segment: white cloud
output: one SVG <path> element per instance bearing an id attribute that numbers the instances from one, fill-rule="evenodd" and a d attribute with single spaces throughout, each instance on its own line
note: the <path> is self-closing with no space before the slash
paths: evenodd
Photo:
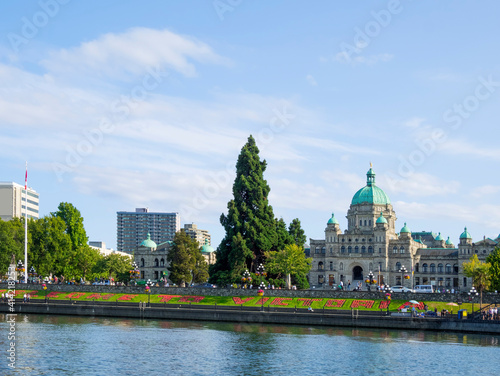
<path id="1" fill-rule="evenodd" d="M 219 56 L 206 44 L 193 38 L 176 34 L 167 30 L 157 30 L 145 28 L 133 28 L 123 33 L 119 34 L 108 33 L 95 40 L 83 43 L 78 47 L 53 51 L 48 58 L 42 61 L 42 65 L 52 73 L 57 76 L 63 75 L 67 76 L 77 72 L 79 76 L 88 74 L 102 76 L 108 78 L 123 78 L 128 75 L 144 74 L 148 67 L 166 67 L 187 76 L 194 76 L 197 72 L 192 60 L 205 63 L 228 64 L 228 60 Z"/>
<path id="2" fill-rule="evenodd" d="M 407 120 L 403 123 L 404 126 L 410 128 L 419 128 L 426 119 L 424 118 L 416 117 L 414 117 Z"/>
<path id="3" fill-rule="evenodd" d="M 457 181 L 443 180 L 438 177 L 425 173 L 414 173 L 406 177 L 392 178 L 390 174 L 385 174 L 380 177 L 380 185 L 388 192 L 400 194 L 401 193 L 405 194 L 409 197 L 440 196 L 458 193 L 461 184 Z"/>
<path id="4" fill-rule="evenodd" d="M 471 195 L 472 196 L 476 198 L 483 198 L 484 196 L 496 194 L 500 191 L 500 186 L 489 185 L 485 185 L 483 186 L 477 187 L 472 190 Z"/>
<path id="5" fill-rule="evenodd" d="M 500 160 L 500 149 L 496 148 L 489 148 L 484 145 L 477 145 L 470 141 L 455 139 L 454 140 L 450 139 L 443 143 L 438 145 L 439 150 L 448 154 L 455 155 L 468 156 L 472 156 L 478 158 Z"/>
<path id="6" fill-rule="evenodd" d="M 317 83 L 315 79 L 312 75 L 308 74 L 306 77 L 307 82 L 312 86 L 317 86 Z"/>
<path id="7" fill-rule="evenodd" d="M 387 62 L 391 61 L 394 57 L 394 55 L 386 53 L 365 56 L 361 55 L 350 56 L 347 52 L 339 52 L 333 57 L 333 61 L 341 63 L 349 64 L 354 65 L 373 65 L 379 62 Z"/>

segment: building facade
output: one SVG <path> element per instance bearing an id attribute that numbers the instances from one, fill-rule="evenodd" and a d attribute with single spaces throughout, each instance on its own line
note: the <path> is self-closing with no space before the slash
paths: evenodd
<path id="1" fill-rule="evenodd" d="M 34 190 L 28 187 L 27 192 L 27 198 L 26 195 L 26 191 L 23 185 L 12 182 L 0 182 L 0 220 L 8 221 L 14 218 L 18 218 L 25 217 L 26 213 L 26 205 L 27 207 L 27 214 L 28 218 L 39 219 L 39 194 Z"/>
<path id="2" fill-rule="evenodd" d="M 448 237 L 446 241 L 441 235 L 430 232 L 412 232 L 406 224 L 396 233 L 396 214 L 389 198 L 382 189 L 375 185 L 375 172 L 371 167 L 367 174 L 367 185 L 355 193 L 347 214 L 347 228 L 342 232 L 338 222 L 334 215 L 328 220 L 325 230 L 325 238 L 320 240 L 310 239 L 309 251 L 313 261 L 309 277 L 310 284 L 319 287 L 329 288 L 338 285 L 341 280 L 345 286 L 349 283 L 354 286 L 361 281 L 364 287 L 364 281 L 371 271 L 377 284 L 402 285 L 409 287 L 421 284 L 430 284 L 439 289 L 450 289 L 466 291 L 472 287 L 472 280 L 463 275 L 462 264 L 475 254 L 483 261 L 500 243 L 500 235 L 494 239 L 485 239 L 474 243 L 466 227 L 460 236 L 457 248 Z"/>
<path id="3" fill-rule="evenodd" d="M 196 224 L 192 223 L 193 224 L 185 224 L 183 228 L 187 235 L 188 235 L 193 239 L 197 241 L 198 241 L 199 245 L 202 246 L 206 244 L 208 240 L 208 243 L 210 246 L 211 242 L 211 237 L 208 231 L 209 230 L 203 230 L 198 228 Z"/>
<path id="4" fill-rule="evenodd" d="M 133 212 L 127 212 L 123 211 L 117 212 L 117 250 L 121 252 L 132 253 L 141 243 L 149 233 L 151 239 L 158 244 L 173 240 L 176 232 L 180 230 L 180 217 L 179 213 L 150 212 L 148 208 L 138 208 Z"/>

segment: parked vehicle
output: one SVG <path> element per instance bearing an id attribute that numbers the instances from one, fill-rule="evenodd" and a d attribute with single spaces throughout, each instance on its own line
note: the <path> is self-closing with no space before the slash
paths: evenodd
<path id="1" fill-rule="evenodd" d="M 411 289 L 400 285 L 395 285 L 397 286 L 392 286 L 391 289 L 394 292 L 415 292 L 415 291 Z"/>
<path id="2" fill-rule="evenodd" d="M 416 293 L 433 293 L 434 291 L 434 286 L 432 285 L 416 285 L 414 290 L 415 290 Z"/>

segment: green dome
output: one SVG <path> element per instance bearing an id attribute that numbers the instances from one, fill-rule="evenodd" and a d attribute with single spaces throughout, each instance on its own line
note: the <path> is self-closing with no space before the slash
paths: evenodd
<path id="1" fill-rule="evenodd" d="M 334 216 L 334 213 L 332 213 L 332 217 L 328 220 L 327 224 L 339 224 L 339 223 Z"/>
<path id="2" fill-rule="evenodd" d="M 466 227 L 465 226 L 464 231 L 460 236 L 460 239 L 472 239 L 471 234 L 470 236 L 470 232 L 469 234 Z"/>
<path id="3" fill-rule="evenodd" d="M 147 235 L 147 239 L 142 242 L 141 245 L 142 246 L 148 248 L 157 248 L 157 244 L 153 241 L 151 240 L 149 232 Z"/>
<path id="4" fill-rule="evenodd" d="M 435 240 L 439 241 L 444 240 L 443 237 L 442 238 L 440 231 L 438 235 L 435 239 Z"/>
<path id="5" fill-rule="evenodd" d="M 355 205 L 364 203 L 373 204 L 380 204 L 385 205 L 391 203 L 390 200 L 383 190 L 379 188 L 375 185 L 375 174 L 371 167 L 367 174 L 367 185 L 356 192 L 352 200 L 351 205 Z"/>
<path id="6" fill-rule="evenodd" d="M 376 224 L 386 224 L 388 223 L 386 219 L 383 217 L 383 213 L 381 211 L 380 215 L 381 216 L 377 219 Z"/>
<path id="7" fill-rule="evenodd" d="M 446 245 L 452 245 L 452 243 L 449 237 L 448 238 L 446 242 Z"/>
<path id="8" fill-rule="evenodd" d="M 201 253 L 211 253 L 215 251 L 213 247 L 208 244 L 209 243 L 208 239 L 205 239 L 205 243 L 202 247 L 201 251 L 203 252 Z"/>
<path id="9" fill-rule="evenodd" d="M 401 230 L 400 233 L 411 233 L 410 229 L 407 226 L 406 222 L 405 221 L 404 226 Z"/>

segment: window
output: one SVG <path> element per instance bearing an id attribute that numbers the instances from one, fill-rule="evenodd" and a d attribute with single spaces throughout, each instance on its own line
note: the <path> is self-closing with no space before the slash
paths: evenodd
<path id="1" fill-rule="evenodd" d="M 333 271 L 333 263 L 331 260 L 329 264 L 330 270 L 331 271 Z"/>
<path id="2" fill-rule="evenodd" d="M 439 263 L 441 264 L 438 264 L 438 267 L 437 272 L 439 273 L 443 273 L 444 269 L 443 271 L 443 264 Z"/>
<path id="3" fill-rule="evenodd" d="M 154 273 L 154 279 L 158 280 L 159 278 L 159 273 L 160 272 L 156 271 Z"/>
<path id="4" fill-rule="evenodd" d="M 154 266 L 157 267 L 159 266 L 159 260 L 156 258 L 154 261 Z"/>
<path id="5" fill-rule="evenodd" d="M 321 252 L 323 254 L 325 254 L 326 250 L 326 247 L 322 247 Z"/>
<path id="6" fill-rule="evenodd" d="M 405 253 L 405 249 L 404 246 L 401 246 L 400 249 L 400 253 L 403 254 Z"/>
<path id="7" fill-rule="evenodd" d="M 370 246 L 368 248 L 368 253 L 373 253 L 373 248 L 374 247 Z"/>
<path id="8" fill-rule="evenodd" d="M 348 253 L 352 253 L 352 248 L 350 245 L 348 248 Z"/>
<path id="9" fill-rule="evenodd" d="M 382 248 L 379 248 L 379 254 L 383 253 L 382 252 Z"/>
<path id="10" fill-rule="evenodd" d="M 463 279 L 463 287 L 467 287 L 467 279 L 465 276 Z"/>
<path id="11" fill-rule="evenodd" d="M 395 266 L 395 271 L 397 272 L 399 271 L 401 267 L 401 263 L 399 262 L 397 262 Z"/>
<path id="12" fill-rule="evenodd" d="M 339 265 L 339 270 L 342 271 L 343 271 L 343 265 L 342 261 Z"/>
<path id="13" fill-rule="evenodd" d="M 363 246 L 361 248 L 361 253 L 366 253 L 366 248 L 367 247 Z"/>
<path id="14" fill-rule="evenodd" d="M 160 266 L 163 267 L 165 263 L 163 257 L 160 261 Z"/>
<path id="15" fill-rule="evenodd" d="M 362 226 L 362 220 L 360 220 L 359 223 L 360 226 Z"/>
<path id="16" fill-rule="evenodd" d="M 415 271 L 418 272 L 419 272 L 419 263 L 416 263 L 415 267 Z M 417 284 L 419 283 L 414 283 Z"/>
<path id="17" fill-rule="evenodd" d="M 435 273 L 436 271 L 436 267 L 434 263 L 430 264 L 430 271 L 431 273 Z"/>
<path id="18" fill-rule="evenodd" d="M 140 264 L 141 262 L 141 267 L 144 267 L 145 266 L 145 262 L 144 258 L 141 258 Z"/>
<path id="19" fill-rule="evenodd" d="M 422 266 L 422 271 L 423 273 L 427 273 L 428 271 L 428 267 L 427 263 L 424 263 Z"/>
<path id="20" fill-rule="evenodd" d="M 324 266 L 323 262 L 319 262 L 318 265 L 318 270 L 324 270 Z"/>
<path id="21" fill-rule="evenodd" d="M 320 253 L 320 248 L 319 247 L 315 247 L 315 253 L 318 254 Z"/>
<path id="22" fill-rule="evenodd" d="M 454 273 L 458 273 L 459 271 L 459 269 L 458 264 L 455 264 L 453 265 Z"/>
<path id="23" fill-rule="evenodd" d="M 369 226 L 372 226 L 372 220 L 369 220 Z"/>
<path id="24" fill-rule="evenodd" d="M 345 252 L 345 246 L 342 246 L 341 249 L 341 253 L 344 254 Z"/>
<path id="25" fill-rule="evenodd" d="M 355 246 L 355 253 L 359 253 L 359 247 L 357 246 Z"/>
<path id="26" fill-rule="evenodd" d="M 451 264 L 446 264 L 445 269 L 445 271 L 447 274 L 452 273 L 452 268 Z"/>
<path id="27" fill-rule="evenodd" d="M 331 256 L 333 253 L 333 249 L 334 248 L 330 247 L 330 252 Z"/>
<path id="28" fill-rule="evenodd" d="M 396 246 L 394 246 L 393 249 L 393 254 L 397 254 L 398 250 Z"/>
<path id="29" fill-rule="evenodd" d="M 367 220 L 364 220 L 364 226 L 367 226 Z"/>

